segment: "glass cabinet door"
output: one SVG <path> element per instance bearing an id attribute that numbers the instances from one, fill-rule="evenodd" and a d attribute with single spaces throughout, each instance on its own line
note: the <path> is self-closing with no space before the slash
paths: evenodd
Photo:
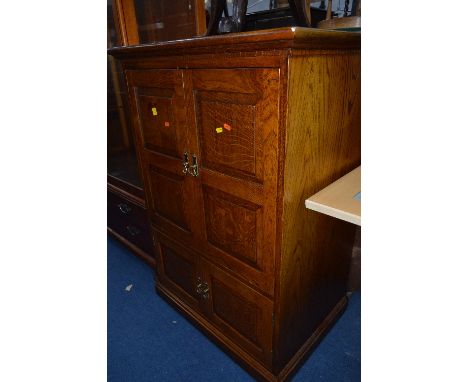
<path id="1" fill-rule="evenodd" d="M 194 37 L 197 33 L 196 17 L 197 13 L 197 4 L 195 0 L 134 0 L 135 12 L 138 29 L 140 44 L 144 44 L 172 40 L 184 39 Z"/>
<path id="2" fill-rule="evenodd" d="M 132 130 L 129 121 L 128 103 L 123 72 L 119 64 L 112 56 L 108 55 L 107 60 L 108 69 L 107 88 L 107 141 L 108 145 L 107 152 L 107 164 L 108 174 L 112 177 L 141 189 L 142 185 L 140 177 L 133 136 Z M 108 14 L 107 27 L 108 49 L 121 44 L 118 32 L 115 25 L 112 4 L 108 1 Z"/>

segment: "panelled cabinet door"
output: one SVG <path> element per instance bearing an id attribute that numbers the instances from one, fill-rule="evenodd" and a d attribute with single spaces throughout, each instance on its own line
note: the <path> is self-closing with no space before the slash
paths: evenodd
<path id="1" fill-rule="evenodd" d="M 200 297 L 197 289 L 197 285 L 200 281 L 200 276 L 198 270 L 198 256 L 193 252 L 158 231 L 154 231 L 153 234 L 156 251 L 156 255 L 158 278 L 158 284 L 176 296 L 185 303 L 196 310 L 198 310 Z"/>
<path id="2" fill-rule="evenodd" d="M 182 70 L 142 70 L 140 71 L 127 71 L 128 85 L 132 100 L 134 124 L 139 145 L 145 183 L 145 191 L 152 221 L 161 229 L 175 237 L 185 237 L 189 242 L 193 235 L 193 228 L 196 224 L 192 213 L 193 207 L 191 196 L 194 191 L 195 178 L 189 174 L 187 170 L 190 165 L 189 151 L 187 138 L 186 107 L 184 99 L 182 76 Z M 183 158 L 186 152 L 188 157 Z M 183 165 L 186 158 L 187 164 Z"/>
<path id="3" fill-rule="evenodd" d="M 274 290 L 274 258 L 276 230 L 276 206 L 278 159 L 279 69 L 203 69 L 186 71 L 186 87 L 191 107 L 189 136 L 195 139 L 200 175 L 200 199 L 196 202 L 204 209 L 199 220 L 203 222 L 202 243 L 202 252 L 216 263 L 232 270 L 247 283 L 273 296 Z"/>
<path id="4" fill-rule="evenodd" d="M 204 295 L 201 293 L 201 300 L 206 314 L 212 323 L 219 328 L 221 332 L 243 349 L 261 361 L 267 366 L 271 366 L 272 358 L 273 308 L 273 304 L 271 300 L 235 279 L 226 272 L 201 257 L 200 262 L 200 270 Z"/>

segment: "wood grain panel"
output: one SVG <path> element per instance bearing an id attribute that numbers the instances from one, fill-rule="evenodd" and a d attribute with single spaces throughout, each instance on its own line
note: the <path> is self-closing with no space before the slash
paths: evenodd
<path id="1" fill-rule="evenodd" d="M 186 293 L 195 297 L 195 271 L 194 264 L 176 253 L 175 251 L 161 243 L 160 242 L 160 247 L 162 259 L 165 275 L 186 292 Z"/>
<path id="2" fill-rule="evenodd" d="M 124 68 L 128 70 L 148 70 L 174 68 L 204 69 L 213 67 L 213 62 L 216 62 L 216 69 L 249 68 L 278 68 L 283 60 L 287 57 L 286 52 L 282 51 L 260 52 L 246 52 L 241 54 L 237 53 L 227 54 L 223 55 L 223 59 L 219 60 L 220 55 L 209 51 L 204 54 L 190 55 L 185 55 L 178 49 L 175 55 L 150 55 L 147 57 L 141 57 L 137 59 L 127 60 L 122 63 Z M 112 54 L 112 52 L 107 53 Z"/>
<path id="3" fill-rule="evenodd" d="M 239 69 L 228 69 L 192 70 L 192 77 L 193 89 L 200 91 L 221 92 L 226 93 L 257 94 L 265 88 L 264 78 L 260 77 L 265 74 L 271 80 L 278 80 L 278 74 L 276 70 L 237 68 Z"/>
<path id="4" fill-rule="evenodd" d="M 226 272 L 200 257 L 200 269 L 203 279 L 208 282 L 210 293 L 209 299 L 205 303 L 209 305 L 207 315 L 217 327 L 221 329 L 225 334 L 243 347 L 246 351 L 255 356 L 264 364 L 271 366 L 272 348 L 272 329 L 273 305 L 272 301 L 237 280 Z"/>
<path id="5" fill-rule="evenodd" d="M 169 89 L 136 88 L 138 104 L 138 113 L 142 131 L 144 148 L 179 158 L 181 151 L 177 133 L 178 129 L 174 115 L 173 104 L 173 100 L 174 92 Z"/>
<path id="6" fill-rule="evenodd" d="M 184 230 L 189 231 L 189 227 L 187 222 L 186 211 L 188 207 L 186 207 L 186 201 L 184 195 L 184 176 L 174 174 L 156 167 L 151 167 L 149 176 L 151 180 L 151 201 L 155 213 L 165 218 Z"/>
<path id="7" fill-rule="evenodd" d="M 254 181 L 262 182 L 263 152 L 261 144 L 261 135 L 258 130 L 262 129 L 255 125 L 256 115 L 256 95 L 235 94 L 197 91 L 195 97 L 197 112 L 197 124 L 199 131 L 201 153 L 204 159 L 203 165 L 207 168 L 233 176 L 250 179 Z"/>
<path id="8" fill-rule="evenodd" d="M 276 329 L 278 354 L 275 365 L 278 372 L 314 332 L 319 324 L 345 294 L 347 276 L 355 229 L 354 225 L 305 209 L 304 200 L 359 165 L 360 157 L 360 54 L 343 55 L 300 57 L 292 57 L 289 62 L 288 103 L 288 118 L 284 175 L 283 225 L 279 299 L 279 324 Z"/>
<path id="9" fill-rule="evenodd" d="M 203 190 L 207 237 L 209 242 L 227 253 L 249 263 L 251 265 L 257 267 L 257 246 L 261 247 L 262 235 L 257 235 L 257 226 L 260 226 L 260 232 L 262 232 L 262 221 L 263 215 L 261 207 L 252 203 L 242 200 L 208 187 L 204 187 Z"/>
<path id="10" fill-rule="evenodd" d="M 162 283 L 186 303 L 193 308 L 199 311 L 199 299 L 196 293 L 196 279 L 198 275 L 198 255 L 191 251 L 157 230 L 153 230 L 156 251 L 157 267 L 158 276 L 157 280 L 158 284 Z"/>
<path id="11" fill-rule="evenodd" d="M 212 286 L 212 293 L 213 313 L 226 323 L 237 330 L 242 335 L 255 344 L 258 344 L 258 323 L 259 307 L 240 296 L 238 292 L 228 287 L 221 281 L 216 279 L 212 279 L 211 288 Z"/>

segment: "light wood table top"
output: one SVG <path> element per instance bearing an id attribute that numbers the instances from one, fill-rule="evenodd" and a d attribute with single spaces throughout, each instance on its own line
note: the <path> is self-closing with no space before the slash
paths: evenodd
<path id="1" fill-rule="evenodd" d="M 312 196 L 305 201 L 306 208 L 352 223 L 361 226 L 361 168 L 360 166 Z"/>

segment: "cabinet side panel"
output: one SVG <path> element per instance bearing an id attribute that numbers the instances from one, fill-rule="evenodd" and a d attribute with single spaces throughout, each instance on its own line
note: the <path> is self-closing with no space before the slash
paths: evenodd
<path id="1" fill-rule="evenodd" d="M 278 325 L 276 329 L 277 347 L 275 368 L 278 373 L 289 363 L 287 369 L 291 369 L 301 356 L 294 356 L 345 294 L 347 276 L 355 229 L 354 225 L 305 209 L 305 200 L 360 164 L 360 52 L 338 53 L 312 56 L 302 55 L 293 56 L 289 58 L 288 108 L 286 138 L 286 154 L 284 174 L 283 226 L 278 317 Z M 310 339 L 308 343 L 312 344 L 314 340 Z"/>

